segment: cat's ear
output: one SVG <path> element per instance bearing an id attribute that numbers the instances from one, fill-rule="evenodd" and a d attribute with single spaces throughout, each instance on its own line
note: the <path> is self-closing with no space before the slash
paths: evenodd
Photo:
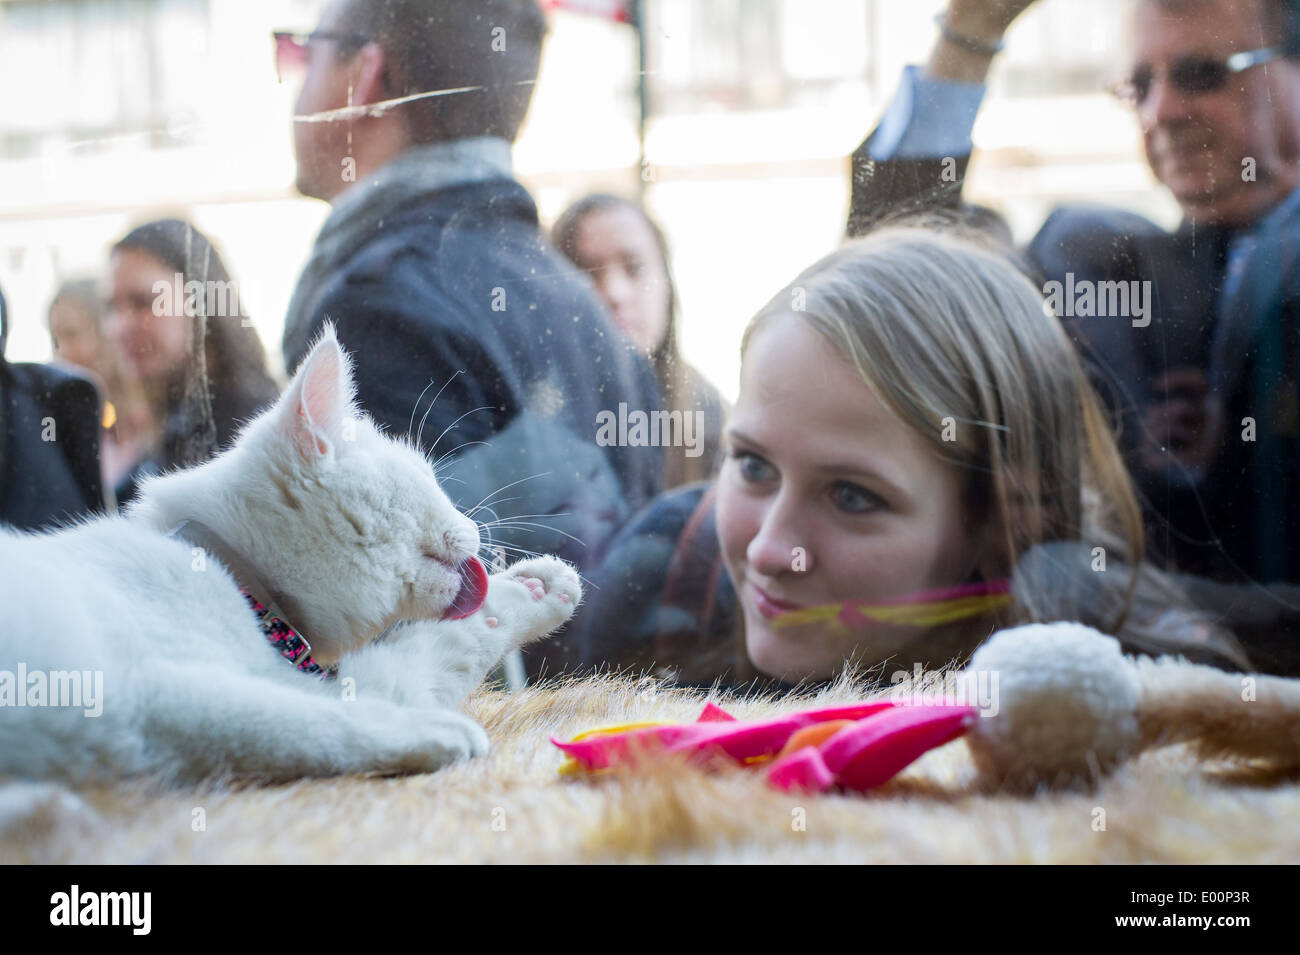
<path id="1" fill-rule="evenodd" d="M 332 457 L 343 439 L 345 423 L 354 414 L 353 405 L 354 392 L 349 359 L 338 343 L 332 325 L 326 322 L 323 332 L 308 356 L 300 366 L 280 402 L 279 413 L 280 430 L 305 464 L 310 464 Z"/>

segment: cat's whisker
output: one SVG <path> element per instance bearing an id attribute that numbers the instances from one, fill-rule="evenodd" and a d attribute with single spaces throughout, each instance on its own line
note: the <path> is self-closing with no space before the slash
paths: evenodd
<path id="1" fill-rule="evenodd" d="M 431 378 L 418 396 L 413 406 L 411 414 L 408 420 L 407 436 L 410 437 L 414 423 L 414 416 L 424 396 L 436 380 L 436 378 Z M 441 390 L 437 394 L 441 394 Z"/>
<path id="2" fill-rule="evenodd" d="M 505 552 L 513 552 L 525 557 L 537 557 L 548 556 L 538 552 L 514 545 L 510 545 L 502 543 L 495 543 L 487 546 L 488 551 L 498 550 Z"/>
<path id="3" fill-rule="evenodd" d="M 462 420 L 472 414 L 482 411 L 489 410 L 493 410 L 492 406 L 480 406 L 461 415 L 450 424 L 443 431 L 430 447 L 431 452 L 436 449 L 439 442 Z M 422 419 L 417 440 L 417 445 L 422 437 L 422 432 L 424 424 L 424 419 Z M 429 412 L 426 411 L 426 419 Z"/>
<path id="4" fill-rule="evenodd" d="M 489 550 L 510 551 L 515 551 L 526 557 L 539 557 L 547 555 L 518 546 L 501 543 L 491 543 L 487 546 Z M 579 574 L 580 581 L 587 587 L 594 590 L 602 589 L 584 575 Z M 489 541 L 491 537 L 491 527 L 498 527 L 509 526 L 513 522 L 499 521 L 488 525 L 482 525 L 488 529 Z M 540 526 L 557 533 L 565 533 L 544 525 L 534 525 L 530 527 L 520 525 L 517 529 L 532 533 L 532 528 Z M 585 547 L 586 543 L 571 535 L 564 534 Z"/>
<path id="5" fill-rule="evenodd" d="M 575 536 L 548 525 L 534 522 L 521 522 L 504 521 L 495 523 L 494 526 L 503 527 L 511 527 L 522 530 L 528 531 L 535 528 L 540 528 L 550 532 L 559 534 L 585 547 L 587 547 L 586 542 Z"/>
<path id="6" fill-rule="evenodd" d="M 450 450 L 430 463 L 436 473 L 439 466 L 444 459 L 462 449 L 476 445 L 489 446 L 488 442 L 484 441 L 470 441 Z"/>
<path id="7" fill-rule="evenodd" d="M 480 554 L 491 555 L 485 558 L 490 573 L 494 574 L 503 571 L 506 566 L 506 546 L 493 541 L 489 530 L 486 542 L 480 546 Z"/>
<path id="8" fill-rule="evenodd" d="M 408 425 L 408 438 L 414 422 L 414 415 L 418 408 L 419 404 L 423 397 L 436 379 L 431 378 L 429 382 L 422 391 L 413 408 Z M 430 410 L 434 406 L 444 390 L 457 376 L 463 373 L 463 370 L 458 370 L 448 379 L 435 395 L 430 404 Z M 421 427 L 421 431 L 425 420 L 422 416 Z M 427 417 L 428 412 L 427 410 L 424 417 Z M 416 443 L 418 447 L 418 437 Z"/>
<path id="9" fill-rule="evenodd" d="M 547 512 L 538 514 L 526 514 L 512 515 L 506 520 L 514 520 L 534 518 L 561 516 L 571 516 L 572 512 Z M 506 500 L 501 502 L 493 502 L 496 504 L 506 503 Z M 514 498 L 509 500 L 516 500 L 519 498 Z"/>
<path id="10" fill-rule="evenodd" d="M 478 508 L 488 503 L 494 497 L 498 494 L 510 488 L 527 481 L 543 477 L 549 476 L 550 472 L 544 472 L 544 473 L 532 475 L 503 486 L 485 496 L 471 511 L 471 513 L 476 512 Z"/>
<path id="11" fill-rule="evenodd" d="M 516 544 L 509 544 L 493 540 L 489 529 L 487 544 L 484 544 L 484 549 L 491 550 L 496 550 L 515 551 L 525 556 L 534 557 L 538 557 L 549 556 L 541 552 L 533 551 Z"/>
<path id="12" fill-rule="evenodd" d="M 515 552 L 523 558 L 540 557 L 549 556 L 544 554 L 514 545 L 497 543 L 489 545 L 485 548 L 490 551 Z M 579 579 L 586 589 L 597 590 L 601 589 L 589 578 L 579 573 Z M 508 568 L 503 566 L 499 569 L 503 571 Z"/>
<path id="13" fill-rule="evenodd" d="M 484 506 L 478 509 L 487 511 L 495 517 L 497 517 L 496 513 L 491 506 Z M 473 519 L 473 512 L 469 512 L 465 515 Z M 493 521 L 488 523 L 494 524 L 497 522 Z M 481 524 L 478 526 L 488 526 L 485 524 Z"/>
<path id="14" fill-rule="evenodd" d="M 500 505 L 513 502 L 522 499 L 519 497 L 514 497 L 495 502 L 490 505 L 481 505 L 468 512 L 466 516 L 471 516 L 479 510 L 491 511 L 495 517 L 499 517 L 494 508 Z"/>
<path id="15" fill-rule="evenodd" d="M 531 523 L 526 519 L 531 518 L 569 516 L 570 512 L 559 512 L 543 514 L 528 514 L 512 515 L 489 522 L 484 522 L 479 526 L 488 527 L 544 527 L 557 533 L 564 533 L 552 525 L 539 521 Z"/>
<path id="16" fill-rule="evenodd" d="M 542 557 L 547 555 L 515 545 L 492 541 L 489 534 L 489 539 L 482 549 L 492 554 L 498 558 L 505 556 L 508 552 L 513 552 L 523 557 Z M 504 564 L 499 563 L 495 565 L 501 570 L 506 569 Z"/>

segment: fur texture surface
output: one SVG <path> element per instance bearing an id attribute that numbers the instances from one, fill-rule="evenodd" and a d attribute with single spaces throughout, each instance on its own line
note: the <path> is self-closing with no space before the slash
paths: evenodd
<path id="1" fill-rule="evenodd" d="M 866 699 L 873 688 L 845 681 L 801 700 L 739 699 L 600 676 L 508 694 L 488 687 L 472 694 L 466 710 L 492 738 L 491 754 L 424 775 L 309 780 L 274 786 L 222 785 L 168 791 L 139 782 L 72 790 L 50 784 L 0 784 L 0 858 L 7 862 L 279 863 L 742 862 L 943 863 L 1282 863 L 1300 858 L 1300 779 L 1245 760 L 1206 761 L 1184 744 L 1154 749 L 1123 764 L 1092 786 L 1019 795 L 994 788 L 979 775 L 964 739 L 931 752 L 871 796 L 794 796 L 770 790 L 760 777 L 737 769 L 710 775 L 682 765 L 593 777 L 561 777 L 561 754 L 548 740 L 602 725 L 638 720 L 691 720 L 710 697 L 741 718 L 770 715 L 806 705 Z"/>

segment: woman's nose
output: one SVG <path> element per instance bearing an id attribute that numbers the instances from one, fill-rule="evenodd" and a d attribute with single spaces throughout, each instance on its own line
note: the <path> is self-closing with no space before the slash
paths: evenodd
<path id="1" fill-rule="evenodd" d="M 603 273 L 600 290 L 612 310 L 616 310 L 628 301 L 634 290 L 632 284 L 624 274 L 618 268 L 609 268 Z"/>
<path id="2" fill-rule="evenodd" d="M 764 514 L 757 533 L 747 546 L 746 557 L 751 567 L 763 576 L 774 577 L 797 570 L 804 572 L 811 569 L 810 549 L 804 535 L 800 533 L 800 522 L 793 508 L 778 498 Z"/>

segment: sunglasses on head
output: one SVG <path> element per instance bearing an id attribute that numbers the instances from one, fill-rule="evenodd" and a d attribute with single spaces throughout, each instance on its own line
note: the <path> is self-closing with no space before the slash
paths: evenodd
<path id="1" fill-rule="evenodd" d="M 286 76 L 291 76 L 305 71 L 307 63 L 309 46 L 312 42 L 320 40 L 333 40 L 345 46 L 362 47 L 369 39 L 358 35 L 324 31 L 305 33 L 286 31 L 276 31 L 272 34 L 275 46 L 275 60 L 278 82 L 284 82 Z"/>
<path id="2" fill-rule="evenodd" d="M 1171 62 L 1166 79 L 1175 90 L 1184 95 L 1199 95 L 1222 90 L 1233 76 L 1253 67 L 1284 56 L 1284 51 L 1279 48 L 1263 48 L 1255 50 L 1238 52 L 1223 59 L 1194 56 L 1183 57 Z M 1155 70 L 1148 64 L 1142 64 L 1135 69 L 1129 78 L 1113 86 L 1111 92 L 1125 102 L 1140 106 L 1149 97 L 1155 77 Z"/>

